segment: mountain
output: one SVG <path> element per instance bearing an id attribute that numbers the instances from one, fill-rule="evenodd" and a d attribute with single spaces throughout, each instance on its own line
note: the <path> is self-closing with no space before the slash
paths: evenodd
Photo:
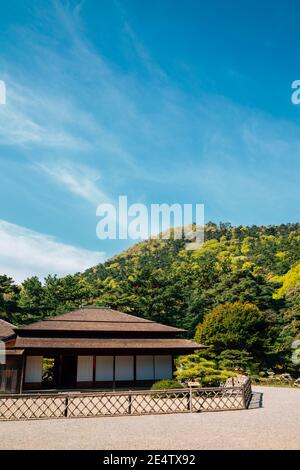
<path id="1" fill-rule="evenodd" d="M 14 323 L 26 323 L 51 315 L 62 313 L 80 305 L 103 305 L 159 322 L 186 329 L 190 337 L 194 336 L 196 327 L 212 309 L 221 304 L 237 301 L 256 305 L 267 319 L 269 349 L 274 352 L 287 352 L 290 343 L 300 332 L 300 224 L 288 224 L 265 226 L 233 226 L 223 223 L 218 224 L 208 223 L 205 228 L 205 242 L 203 248 L 192 251 L 186 249 L 184 240 L 171 240 L 155 239 L 141 242 L 104 263 L 91 268 L 84 272 L 62 278 L 48 276 L 43 284 L 35 277 L 25 280 L 20 287 L 4 275 L 0 277 L 0 317 Z"/>

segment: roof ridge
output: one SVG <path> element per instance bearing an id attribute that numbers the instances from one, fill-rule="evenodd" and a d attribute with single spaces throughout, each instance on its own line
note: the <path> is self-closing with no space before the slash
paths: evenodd
<path id="1" fill-rule="evenodd" d="M 19 329 L 53 329 L 63 329 L 67 330 L 72 328 L 85 330 L 118 330 L 118 328 L 125 331 L 126 329 L 139 330 L 166 330 L 179 332 L 184 331 L 184 329 L 160 323 L 154 319 L 149 319 L 112 309 L 99 308 L 91 309 L 78 308 L 71 311 L 63 313 L 36 321 L 28 325 L 21 326 Z M 39 325 L 44 323 L 44 327 Z"/>
<path id="2" fill-rule="evenodd" d="M 107 306 L 94 306 L 88 305 L 86 306 L 82 305 L 78 308 L 83 309 L 107 309 L 105 310 L 109 309 L 113 309 L 111 307 Z M 123 311 L 122 313 L 124 313 Z"/>
<path id="3" fill-rule="evenodd" d="M 83 312 L 86 308 L 86 310 L 101 310 L 105 311 L 107 310 L 111 311 L 112 314 L 118 314 L 119 316 L 136 318 L 138 322 L 139 321 L 149 322 L 152 321 L 145 318 L 134 315 L 132 313 L 128 313 L 117 310 L 110 307 L 104 307 L 88 306 L 86 307 L 82 306 L 74 309 L 70 311 L 58 314 L 47 318 L 49 320 L 57 319 L 65 317 L 65 316 L 77 313 L 85 313 Z M 114 320 L 117 321 L 119 320 Z"/>
<path id="4" fill-rule="evenodd" d="M 54 316 L 54 317 L 44 319 L 39 321 L 53 321 L 70 322 L 75 323 L 73 322 L 82 323 L 142 323 L 139 321 L 128 321 L 108 320 L 80 320 L 76 319 L 58 320 L 57 317 Z M 145 323 L 157 323 L 152 320 L 142 319 L 145 320 Z"/>

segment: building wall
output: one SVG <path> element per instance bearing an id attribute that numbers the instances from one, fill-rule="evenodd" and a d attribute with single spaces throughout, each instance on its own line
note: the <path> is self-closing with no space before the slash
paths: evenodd
<path id="1" fill-rule="evenodd" d="M 77 373 L 74 379 L 78 387 L 92 387 L 96 385 L 99 387 L 104 386 L 111 387 L 114 382 L 121 386 L 125 386 L 130 383 L 132 385 L 139 382 L 153 382 L 162 379 L 171 379 L 173 375 L 173 359 L 171 355 L 139 355 L 135 356 L 131 355 L 103 356 L 79 355 L 77 359 Z M 24 382 L 26 388 L 40 388 L 42 385 L 42 378 L 43 356 L 27 356 L 26 361 Z"/>

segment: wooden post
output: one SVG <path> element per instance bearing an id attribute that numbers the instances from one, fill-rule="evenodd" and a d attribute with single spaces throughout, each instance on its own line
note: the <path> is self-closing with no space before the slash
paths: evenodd
<path id="1" fill-rule="evenodd" d="M 64 416 L 67 417 L 68 417 L 68 407 L 69 399 L 68 395 L 65 399 L 65 403 Z"/>
<path id="2" fill-rule="evenodd" d="M 172 355 L 172 379 L 174 376 L 174 374 L 176 370 L 175 359 L 174 355 L 173 357 Z"/>
<path id="3" fill-rule="evenodd" d="M 133 362 L 134 374 L 134 383 L 136 387 L 136 379 L 137 381 L 136 376 L 136 357 L 134 354 L 133 358 Z"/>
<path id="4" fill-rule="evenodd" d="M 190 387 L 189 390 L 189 411 L 192 412 L 193 412 L 193 401 L 192 403 L 193 398 L 192 387 Z"/>
<path id="5" fill-rule="evenodd" d="M 19 393 L 22 394 L 23 388 L 24 379 L 25 375 L 25 363 L 26 365 L 25 357 L 26 357 L 24 353 L 23 354 L 22 361 L 22 365 L 20 381 Z"/>
<path id="6" fill-rule="evenodd" d="M 61 386 L 62 384 L 62 364 L 63 358 L 62 354 L 59 354 L 59 370 L 58 385 Z"/>
<path id="7" fill-rule="evenodd" d="M 116 356 L 113 356 L 113 391 L 115 391 L 115 372 L 116 366 L 115 368 L 116 364 Z"/>
<path id="8" fill-rule="evenodd" d="M 133 395 L 129 394 L 128 399 L 129 404 L 128 407 L 128 414 L 131 414 L 132 410 L 132 396 Z"/>
<path id="9" fill-rule="evenodd" d="M 93 386 L 95 389 L 96 383 L 96 357 L 94 354 L 93 359 Z"/>

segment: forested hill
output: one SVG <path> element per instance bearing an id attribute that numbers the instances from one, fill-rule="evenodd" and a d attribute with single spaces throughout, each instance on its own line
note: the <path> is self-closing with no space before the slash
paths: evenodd
<path id="1" fill-rule="evenodd" d="M 278 226 L 232 227 L 228 224 L 210 224 L 206 225 L 204 247 L 195 251 L 187 251 L 183 240 L 151 240 L 142 242 L 113 258 L 84 272 L 62 278 L 48 276 L 43 284 L 35 277 L 28 279 L 19 287 L 5 275 L 0 276 L 0 316 L 16 324 L 27 323 L 39 318 L 64 312 L 74 307 L 92 304 L 109 306 L 163 323 L 186 328 L 190 337 L 194 336 L 196 327 L 212 309 L 221 304 L 237 301 L 254 304 L 263 314 L 267 322 L 268 335 L 266 339 L 271 350 L 280 351 L 288 347 L 292 339 L 299 335 L 300 311 L 300 224 L 285 224 Z"/>

